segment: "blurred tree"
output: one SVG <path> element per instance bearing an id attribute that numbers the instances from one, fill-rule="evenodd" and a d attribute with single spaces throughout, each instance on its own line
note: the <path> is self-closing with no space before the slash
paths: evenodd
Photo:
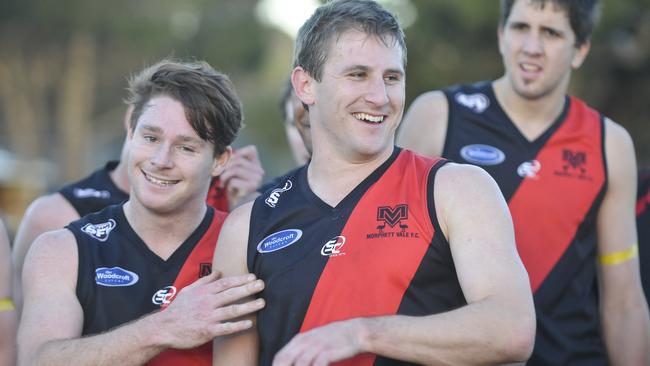
<path id="1" fill-rule="evenodd" d="M 122 104 L 128 75 L 166 56 L 202 58 L 231 76 L 244 103 L 246 126 L 235 145 L 257 144 L 269 178 L 290 168 L 292 164 L 287 148 L 277 103 L 280 91 L 290 70 L 293 40 L 280 31 L 258 22 L 253 11 L 258 0 L 225 1 L 203 0 L 113 0 L 2 0 L 0 4 L 0 147 L 10 150 L 20 159 L 46 159 L 56 167 L 55 171 L 39 171 L 38 165 L 31 165 L 29 180 L 18 184 L 34 184 L 39 189 L 57 187 L 65 181 L 81 177 L 108 159 L 117 157 L 124 135 L 122 118 L 125 108 Z M 633 135 L 641 164 L 650 165 L 650 129 L 646 128 L 650 113 L 647 97 L 650 93 L 650 0 L 603 0 L 603 17 L 594 35 L 591 53 L 583 67 L 574 74 L 571 91 L 627 128 Z M 405 20 L 416 18 L 406 30 L 408 48 L 407 105 L 421 92 L 457 83 L 498 78 L 503 70 L 497 47 L 498 2 L 469 0 L 410 0 L 417 12 L 402 15 Z M 398 8 L 409 9 L 399 0 L 385 0 Z"/>

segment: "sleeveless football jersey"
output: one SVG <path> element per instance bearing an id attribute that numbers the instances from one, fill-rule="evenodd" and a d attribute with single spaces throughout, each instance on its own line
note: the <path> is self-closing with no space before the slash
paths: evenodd
<path id="1" fill-rule="evenodd" d="M 75 221 L 66 227 L 74 234 L 78 245 L 79 261 L 76 293 L 84 313 L 83 335 L 95 334 L 112 328 L 168 306 L 181 289 L 211 272 L 212 259 L 218 235 L 226 214 L 209 208 L 200 225 L 167 260 L 163 260 L 150 250 L 129 224 L 125 217 L 122 205 L 114 205 Z M 208 342 L 202 346 L 189 350 L 167 350 L 150 361 L 147 365 L 211 365 L 212 345 Z"/>
<path id="2" fill-rule="evenodd" d="M 97 170 L 90 175 L 78 181 L 66 185 L 58 191 L 63 197 L 65 197 L 78 213 L 81 218 L 90 213 L 96 212 L 110 205 L 122 203 L 128 199 L 129 193 L 123 191 L 116 186 L 110 177 L 109 173 L 115 169 L 119 162 L 117 161 L 110 161 L 102 168 Z"/>
<path id="3" fill-rule="evenodd" d="M 302 167 L 286 175 L 277 188 L 266 192 L 255 201 L 252 211 L 247 257 L 249 270 L 265 281 L 266 287 L 261 295 L 266 301 L 266 307 L 258 313 L 258 328 L 260 339 L 260 365 L 270 365 L 275 354 L 295 335 L 332 322 L 353 318 L 396 314 L 413 315 L 427 315 L 462 307 L 466 302 L 458 281 L 449 246 L 440 229 L 435 213 L 433 186 L 435 174 L 445 161 L 426 158 L 396 147 L 392 156 L 354 189 L 335 208 L 326 204 L 311 191 L 307 179 L 307 167 Z M 341 365 L 404 365 L 408 363 L 366 354 L 336 364 Z"/>
<path id="4" fill-rule="evenodd" d="M 604 122 L 601 115 L 576 98 L 567 97 L 561 114 L 548 129 L 534 141 L 527 140 L 505 113 L 497 101 L 490 82 L 477 83 L 444 90 L 449 106 L 448 128 L 443 156 L 457 162 L 475 164 L 489 172 L 496 181 L 508 203 L 513 219 L 518 251 L 529 274 L 537 312 L 537 334 L 534 353 L 528 364 L 565 365 L 599 365 L 607 362 L 604 346 L 601 339 L 596 277 L 596 216 L 606 189 L 606 166 L 604 152 Z"/>
<path id="5" fill-rule="evenodd" d="M 639 171 L 637 202 L 636 209 L 639 252 L 639 259 L 641 272 L 641 276 L 646 299 L 650 299 L 650 170 Z"/>

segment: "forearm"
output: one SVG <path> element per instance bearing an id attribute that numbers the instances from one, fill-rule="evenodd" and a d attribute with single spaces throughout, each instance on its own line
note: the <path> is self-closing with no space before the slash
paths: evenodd
<path id="1" fill-rule="evenodd" d="M 505 306 L 501 307 L 489 300 L 483 300 L 455 310 L 425 317 L 393 316 L 364 319 L 365 351 L 387 357 L 422 364 L 475 364 L 517 362 L 526 360 L 530 355 L 534 338 L 535 321 L 529 310 Z"/>
<path id="2" fill-rule="evenodd" d="M 39 346 L 34 352 L 21 352 L 19 359 L 19 365 L 59 365 L 63 366 L 92 365 L 140 365 L 148 361 L 166 348 L 155 330 L 154 320 L 150 315 L 109 331 L 95 335 L 72 339 L 64 339 L 48 341 Z"/>
<path id="3" fill-rule="evenodd" d="M 16 313 L 15 311 L 0 311 L 0 366 L 10 366 L 15 364 L 16 350 L 16 328 L 17 324 Z"/>
<path id="4" fill-rule="evenodd" d="M 650 322 L 648 310 L 646 304 L 631 307 L 619 312 L 608 312 L 603 321 L 604 335 L 609 358 L 612 365 L 650 365 Z"/>

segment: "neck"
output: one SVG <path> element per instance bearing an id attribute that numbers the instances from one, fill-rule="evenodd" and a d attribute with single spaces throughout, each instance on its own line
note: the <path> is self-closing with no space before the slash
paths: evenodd
<path id="1" fill-rule="evenodd" d="M 133 229 L 149 248 L 151 250 L 163 259 L 167 259 L 196 229 L 200 224 L 205 216 L 207 206 L 203 202 L 201 206 L 191 210 L 186 209 L 182 212 L 166 213 L 158 213 L 145 207 L 132 197 L 125 203 L 123 207 L 126 218 Z"/>
<path id="2" fill-rule="evenodd" d="M 125 160 L 121 159 L 115 169 L 109 173 L 110 178 L 117 187 L 124 192 L 130 192 L 130 183 L 129 183 Z"/>
<path id="3" fill-rule="evenodd" d="M 530 140 L 534 140 L 536 138 L 549 128 L 562 112 L 566 95 L 566 88 L 559 88 L 553 92 L 538 98 L 526 98 L 518 94 L 513 88 L 505 76 L 493 82 L 494 92 L 499 103 L 507 115 L 522 133 L 526 137 Z"/>
<path id="4" fill-rule="evenodd" d="M 319 154 L 314 154 L 310 163 L 309 163 L 307 175 L 310 188 L 319 198 L 329 205 L 333 207 L 337 205 L 357 186 L 390 157 L 394 148 L 391 144 L 391 148 L 386 150 L 380 154 L 367 158 L 355 160 L 349 160 L 343 159 L 336 154 L 323 153 Z"/>

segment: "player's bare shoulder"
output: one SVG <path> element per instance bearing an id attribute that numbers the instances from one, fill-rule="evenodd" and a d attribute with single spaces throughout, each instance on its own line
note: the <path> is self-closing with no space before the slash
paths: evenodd
<path id="1" fill-rule="evenodd" d="M 406 113 L 397 136 L 397 144 L 427 156 L 434 157 L 441 156 L 448 124 L 448 113 L 449 107 L 446 97 L 442 91 L 437 90 L 427 92 L 417 97 L 411 105 Z"/>

